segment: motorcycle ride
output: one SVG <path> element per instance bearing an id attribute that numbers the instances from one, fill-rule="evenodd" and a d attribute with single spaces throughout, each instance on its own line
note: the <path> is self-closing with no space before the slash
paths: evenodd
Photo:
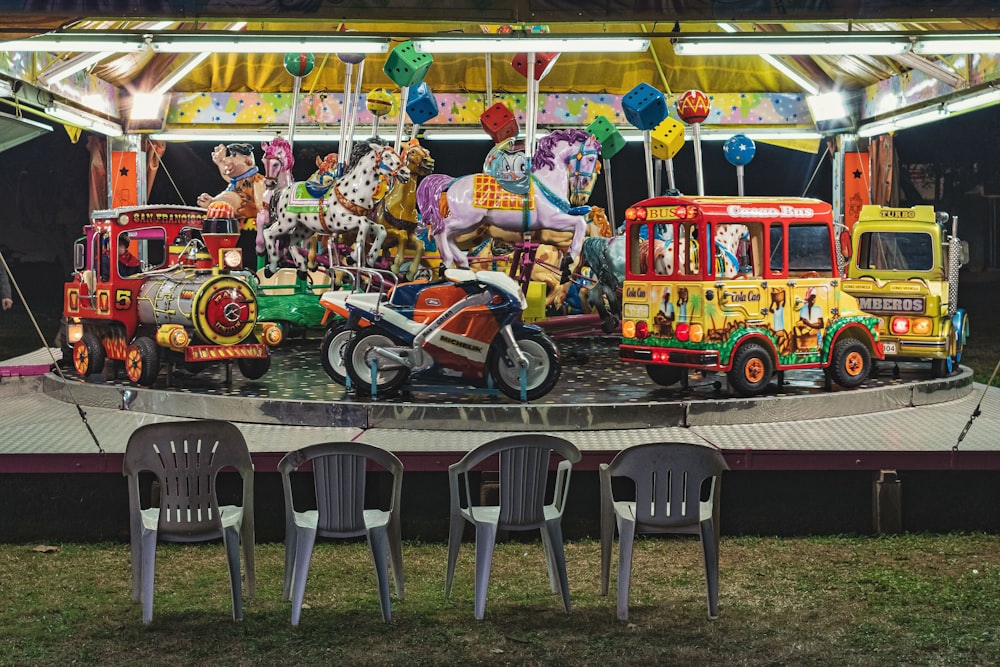
<path id="1" fill-rule="evenodd" d="M 344 374 L 361 393 L 385 393 L 399 388 L 411 378 L 462 381 L 478 386 L 494 386 L 514 400 L 534 400 L 548 393 L 558 380 L 561 368 L 556 344 L 537 327 L 521 322 L 521 311 L 528 306 L 517 282 L 502 272 L 447 269 L 443 280 L 399 284 L 389 292 L 353 293 L 329 292 L 320 300 L 331 312 L 347 316 L 347 325 L 329 329 L 321 349 L 322 365 L 333 380 L 344 383 Z"/>

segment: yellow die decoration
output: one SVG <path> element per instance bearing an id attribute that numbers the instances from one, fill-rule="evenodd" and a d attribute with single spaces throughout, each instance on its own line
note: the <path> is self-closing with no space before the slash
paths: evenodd
<path id="1" fill-rule="evenodd" d="M 684 145 L 684 124 L 672 118 L 667 117 L 650 131 L 652 153 L 654 157 L 665 160 L 674 158 Z"/>

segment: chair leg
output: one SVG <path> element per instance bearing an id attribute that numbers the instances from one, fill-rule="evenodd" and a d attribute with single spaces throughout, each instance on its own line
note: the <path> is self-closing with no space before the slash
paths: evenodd
<path id="1" fill-rule="evenodd" d="M 617 515 L 617 524 L 619 535 L 619 555 L 617 609 L 617 619 L 627 621 L 629 612 L 628 605 L 632 560 L 632 556 L 635 528 L 635 523 Z"/>
<path id="2" fill-rule="evenodd" d="M 558 578 L 558 592 L 562 594 L 564 609 L 568 614 L 571 610 L 571 606 L 566 568 L 563 540 L 561 530 L 561 518 L 547 522 L 543 532 L 548 534 L 554 567 Z"/>
<path id="3" fill-rule="evenodd" d="M 401 543 L 401 532 L 398 520 L 390 522 L 389 527 L 389 551 L 397 598 L 402 601 L 405 597 L 405 579 L 404 575 Z"/>
<path id="4" fill-rule="evenodd" d="M 719 610 L 719 550 L 714 526 L 712 520 L 700 522 L 701 540 L 706 579 L 708 603 L 708 620 L 714 620 L 718 618 Z"/>
<path id="5" fill-rule="evenodd" d="M 287 521 L 285 535 L 285 562 L 284 567 L 283 598 L 285 602 L 290 601 L 291 597 L 291 589 L 296 553 L 297 538 L 296 535 L 296 527 L 293 521 Z"/>
<path id="6" fill-rule="evenodd" d="M 304 592 L 316 534 L 314 529 L 299 528 L 297 532 L 297 539 L 295 561 L 293 571 L 292 602 L 291 624 L 296 627 L 299 623 L 304 596 Z"/>
<path id="7" fill-rule="evenodd" d="M 157 537 L 157 532 L 152 530 L 143 530 L 141 538 L 141 554 L 140 558 L 141 582 L 140 600 L 142 604 L 142 623 L 150 623 L 152 619 L 154 589 L 155 556 Z"/>
<path id="8" fill-rule="evenodd" d="M 243 603 L 242 582 L 240 568 L 240 535 L 237 527 L 230 527 L 223 530 L 223 541 L 226 553 L 232 593 L 233 617 L 235 621 L 243 620 Z"/>
<path id="9" fill-rule="evenodd" d="M 548 576 L 550 585 L 550 590 L 554 593 L 560 593 L 560 587 L 557 571 L 557 565 L 555 561 L 551 538 L 546 527 L 543 527 L 540 531 Z"/>
<path id="10" fill-rule="evenodd" d="M 391 612 L 390 589 L 388 567 L 388 532 L 385 526 L 370 530 L 367 535 L 369 548 L 374 564 L 378 587 L 383 621 L 387 623 L 391 621 Z"/>
<path id="11" fill-rule="evenodd" d="M 609 508 L 602 508 L 600 533 L 601 551 L 601 569 L 600 573 L 601 595 L 607 595 L 609 587 L 610 568 L 615 525 L 613 510 Z"/>
<path id="12" fill-rule="evenodd" d="M 465 525 L 465 519 L 459 514 L 452 514 L 450 522 L 448 552 L 448 559 L 446 577 L 445 597 L 446 599 L 450 596 L 454 575 L 455 568 L 460 548 L 462 536 Z"/>
<path id="13" fill-rule="evenodd" d="M 133 603 L 138 603 L 141 599 L 141 579 L 143 570 L 142 565 L 142 532 L 141 523 L 139 528 L 132 527 L 130 538 L 131 564 L 132 586 L 132 599 Z"/>
<path id="14" fill-rule="evenodd" d="M 256 593 L 255 578 L 255 555 L 254 557 L 255 545 L 254 524 L 252 518 L 245 515 L 241 523 L 240 532 L 240 540 L 242 547 L 245 571 L 246 589 L 246 594 L 248 598 L 254 598 Z"/>
<path id="15" fill-rule="evenodd" d="M 493 553 L 496 539 L 497 525 L 492 523 L 476 523 L 476 542 L 475 546 L 476 558 L 475 589 L 475 618 L 480 621 L 484 618 L 487 593 Z"/>

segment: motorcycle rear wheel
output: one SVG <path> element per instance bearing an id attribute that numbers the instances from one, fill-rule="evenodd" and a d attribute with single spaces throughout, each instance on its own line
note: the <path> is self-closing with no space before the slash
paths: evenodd
<path id="1" fill-rule="evenodd" d="M 372 376 L 369 361 L 375 347 L 397 347 L 401 344 L 374 327 L 370 327 L 358 333 L 345 345 L 343 355 L 347 373 L 353 385 L 359 393 L 370 394 L 372 390 Z M 377 393 L 389 392 L 403 385 L 408 380 L 409 370 L 402 366 L 393 366 L 387 368 L 377 367 L 374 385 Z M 377 358 L 378 363 L 389 363 L 387 359 Z"/>
<path id="2" fill-rule="evenodd" d="M 561 369 L 557 348 L 552 340 L 542 332 L 528 331 L 515 332 L 515 338 L 520 348 L 529 360 L 526 376 L 526 399 L 530 401 L 545 395 L 554 387 L 560 375 Z M 515 400 L 521 400 L 521 391 L 520 368 L 515 361 L 509 358 L 502 338 L 498 338 L 490 360 L 490 372 L 497 387 L 507 396 Z"/>

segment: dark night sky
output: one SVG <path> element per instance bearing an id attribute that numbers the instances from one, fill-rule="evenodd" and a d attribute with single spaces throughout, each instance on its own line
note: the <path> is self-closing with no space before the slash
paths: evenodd
<path id="1" fill-rule="evenodd" d="M 0 246 L 29 296 L 59 300 L 62 281 L 71 270 L 71 248 L 87 219 L 87 183 L 89 158 L 84 139 L 73 145 L 61 127 L 52 132 L 0 155 L 0 199 L 6 206 L 0 221 Z M 983 216 L 984 198 L 969 194 L 979 186 L 1000 193 L 996 147 L 1000 145 L 1000 106 L 896 134 L 896 147 L 902 164 L 931 163 L 931 172 L 941 176 L 940 202 L 905 202 L 906 206 L 916 203 L 936 203 L 949 209 L 968 209 L 973 216 Z M 830 157 L 805 153 L 758 143 L 756 157 L 745 169 L 745 190 L 748 195 L 803 195 L 831 199 Z M 185 203 L 193 206 L 199 192 L 217 193 L 225 186 L 210 158 L 214 141 L 169 144 L 149 199 L 150 203 Z M 646 185 L 642 144 L 630 142 L 612 161 L 616 213 L 620 219 L 626 206 L 646 196 Z M 457 176 L 479 171 L 492 142 L 425 142 L 437 161 L 437 171 Z M 724 160 L 721 142 L 702 142 L 706 194 L 735 194 L 737 190 L 736 170 Z M 296 146 L 296 179 L 304 179 L 313 171 L 315 156 L 335 150 L 335 144 L 299 141 Z M 686 146 L 674 162 L 679 189 L 690 194 L 697 191 L 692 148 Z M 606 205 L 604 178 L 600 178 L 590 203 Z"/>

